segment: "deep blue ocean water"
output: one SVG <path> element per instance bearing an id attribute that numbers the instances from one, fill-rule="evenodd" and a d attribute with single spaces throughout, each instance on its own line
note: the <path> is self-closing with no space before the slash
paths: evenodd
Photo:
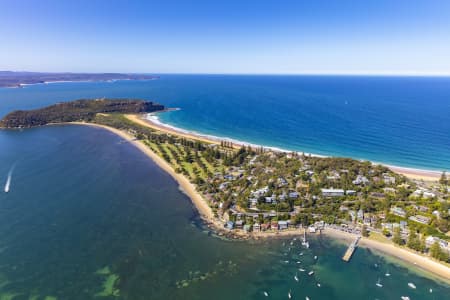
<path id="1" fill-rule="evenodd" d="M 26 109 L 44 106 L 52 103 L 84 97 L 138 97 L 157 101 L 169 107 L 177 107 L 181 110 L 159 115 L 162 121 L 175 126 L 205 134 L 235 139 L 251 143 L 316 154 L 351 157 L 407 167 L 438 170 L 450 170 L 450 77 L 394 77 L 308 76 L 161 75 L 161 79 L 150 81 L 137 81 L 66 83 L 28 86 L 22 89 L 0 89 L 0 116 L 14 109 Z"/>
<path id="2" fill-rule="evenodd" d="M 221 240 L 203 226 L 189 199 L 178 188 L 176 182 L 143 154 L 108 131 L 81 126 L 50 126 L 25 130 L 0 130 L 0 299 L 26 300 L 117 299 L 144 300 L 167 299 L 265 299 L 262 291 L 267 291 L 272 299 L 287 299 L 287 292 L 291 291 L 294 299 L 373 299 L 398 299 L 405 294 L 414 299 L 446 299 L 450 286 L 413 267 L 362 248 L 357 249 L 350 263 L 345 263 L 340 259 L 346 248 L 345 243 L 323 237 L 310 237 L 311 249 L 302 249 L 298 240 L 290 247 L 290 239 L 244 242 Z M 203 88 L 204 96 L 193 97 L 200 77 L 171 76 L 166 79 L 148 82 L 74 83 L 29 86 L 23 89 L 0 89 L 0 116 L 13 109 L 28 109 L 75 98 L 108 96 L 125 97 L 129 95 L 157 100 L 170 106 L 181 106 L 182 110 L 166 116 L 176 119 L 189 116 L 192 111 L 201 115 L 195 108 L 211 94 L 216 94 L 224 84 L 233 78 L 205 77 L 212 89 Z M 225 118 L 217 107 L 225 98 L 216 100 L 216 113 L 210 107 L 204 108 L 212 122 Z M 3 193 L 3 187 L 8 173 L 14 165 L 10 193 Z M 227 103 L 228 115 L 247 115 L 246 111 L 234 111 Z M 314 270 L 314 275 L 310 276 L 298 270 L 299 266 L 307 270 Z M 407 282 L 416 283 L 417 290 L 408 289 Z M 191 96 L 181 97 L 181 91 L 191 91 Z M 383 289 L 374 285 L 380 279 Z M 162 93 L 172 101 L 163 101 Z M 301 282 L 293 281 L 296 273 Z M 234 129 L 237 124 L 228 124 Z M 383 276 L 388 271 L 391 277 Z"/>

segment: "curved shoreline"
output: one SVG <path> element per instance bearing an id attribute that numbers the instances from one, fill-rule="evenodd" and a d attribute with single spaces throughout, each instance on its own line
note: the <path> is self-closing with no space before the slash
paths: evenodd
<path id="1" fill-rule="evenodd" d="M 157 130 L 166 132 L 209 143 L 215 143 L 217 144 L 224 140 L 233 142 L 238 149 L 241 145 L 256 147 L 260 147 L 263 145 L 258 145 L 228 138 L 222 138 L 194 132 L 186 130 L 161 122 L 157 118 L 153 119 L 145 117 L 140 118 L 138 115 L 126 115 L 129 119 L 142 125 L 150 127 Z M 414 180 L 435 181 L 440 179 L 442 172 L 438 171 L 397 166 L 376 162 L 371 162 L 374 164 L 380 164 L 387 167 L 393 171 Z M 293 152 L 275 147 L 268 147 L 262 146 L 265 148 L 271 149 L 275 151 L 288 152 Z M 305 155 L 310 155 L 316 157 L 326 157 L 328 156 L 309 153 L 305 153 Z M 153 113 L 152 115 L 156 115 L 159 113 Z"/>
<path id="2" fill-rule="evenodd" d="M 178 183 L 180 188 L 190 199 L 202 218 L 208 226 L 211 226 L 221 232 L 226 232 L 219 220 L 214 215 L 212 210 L 199 192 L 197 192 L 195 186 L 184 176 L 175 172 L 170 165 L 145 145 L 129 133 L 107 126 L 93 123 L 73 122 L 67 124 L 90 126 L 106 130 L 122 138 L 134 146 L 158 165 L 161 169 L 169 174 Z M 361 238 L 360 246 L 379 251 L 384 254 L 397 258 L 407 263 L 412 267 L 416 266 L 425 271 L 436 276 L 441 280 L 450 284 L 450 268 L 427 257 L 393 245 L 366 238 Z M 293 230 L 288 230 L 280 232 L 269 232 L 253 234 L 239 233 L 240 232 L 233 233 L 234 236 L 247 238 L 251 237 L 256 239 L 295 236 L 300 236 L 303 232 L 302 228 Z M 355 236 L 351 234 L 327 227 L 323 232 L 326 235 L 339 240 L 353 239 Z M 136 119 L 145 124 L 147 124 L 144 120 L 140 119 L 135 115 L 126 115 L 133 121 Z"/>

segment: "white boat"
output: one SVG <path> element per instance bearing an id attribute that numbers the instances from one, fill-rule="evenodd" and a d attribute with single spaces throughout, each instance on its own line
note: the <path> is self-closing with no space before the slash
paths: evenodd
<path id="1" fill-rule="evenodd" d="M 387 277 L 389 277 L 391 275 L 388 271 L 385 275 Z"/>
<path id="2" fill-rule="evenodd" d="M 303 252 L 302 251 L 299 255 L 299 256 L 303 256 Z"/>
<path id="3" fill-rule="evenodd" d="M 430 288 L 429 291 L 431 293 L 434 291 Z"/>
<path id="4" fill-rule="evenodd" d="M 318 257 L 316 256 L 314 256 L 314 258 L 316 261 Z"/>
<path id="5" fill-rule="evenodd" d="M 415 284 L 414 284 L 410 282 L 409 284 L 408 282 L 408 286 L 413 289 L 417 289 L 416 288 Z"/>
<path id="6" fill-rule="evenodd" d="M 380 287 L 380 288 L 384 286 L 380 283 L 380 279 L 379 278 L 376 284 L 376 286 Z"/>
<path id="7" fill-rule="evenodd" d="M 317 283 L 317 287 L 321 287 L 321 284 L 319 283 Z"/>
<path id="8" fill-rule="evenodd" d="M 291 293 L 291 291 L 289 291 L 288 294 L 288 298 L 291 299 L 292 298 Z"/>
<path id="9" fill-rule="evenodd" d="M 404 300 L 409 300 L 411 299 L 407 296 L 401 296 L 401 299 Z"/>
<path id="10" fill-rule="evenodd" d="M 301 272 L 305 272 L 305 270 L 301 268 L 297 269 Z"/>
<path id="11" fill-rule="evenodd" d="M 310 276 L 314 274 L 314 271 L 311 271 L 307 274 Z"/>
<path id="12" fill-rule="evenodd" d="M 289 263 L 289 261 L 287 260 L 283 261 L 286 263 Z"/>
<path id="13" fill-rule="evenodd" d="M 294 276 L 294 280 L 298 282 L 299 280 L 297 274 Z"/>
<path id="14" fill-rule="evenodd" d="M 297 261 L 297 264 L 301 264 L 301 261 Z"/>
<path id="15" fill-rule="evenodd" d="M 268 297 L 269 295 L 265 290 L 263 293 L 265 297 Z"/>
<path id="16" fill-rule="evenodd" d="M 310 300 L 310 298 L 306 296 L 305 299 L 306 300 Z"/>

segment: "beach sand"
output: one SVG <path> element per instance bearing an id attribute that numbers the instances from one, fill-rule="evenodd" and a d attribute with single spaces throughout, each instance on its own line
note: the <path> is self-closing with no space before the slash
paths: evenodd
<path id="1" fill-rule="evenodd" d="M 80 122 L 74 122 L 68 124 L 85 125 L 105 129 L 119 136 L 134 146 L 141 151 L 151 159 L 162 169 L 172 176 L 178 183 L 182 191 L 186 193 L 193 203 L 203 220 L 220 231 L 224 232 L 223 224 L 215 217 L 213 212 L 203 197 L 196 190 L 195 186 L 184 176 L 175 172 L 170 165 L 156 154 L 149 148 L 141 142 L 137 140 L 129 133 L 107 126 L 96 124 Z M 360 246 L 376 250 L 397 258 L 438 276 L 450 284 L 450 268 L 429 258 L 424 256 L 394 245 L 366 238 L 362 238 L 359 243 Z M 303 229 L 297 229 L 278 232 L 261 232 L 249 234 L 242 232 L 235 232 L 233 236 L 244 238 L 252 237 L 257 239 L 275 237 L 299 236 L 303 234 Z M 350 241 L 355 238 L 355 235 L 330 228 L 326 228 L 323 233 L 337 239 Z M 163 130 L 161 128 L 141 119 L 138 115 L 126 115 L 129 119 L 143 125 L 151 127 L 158 130 Z M 182 136 L 208 142 L 218 143 L 216 141 L 212 141 L 201 139 L 193 135 L 183 133 Z M 172 132 L 165 128 L 164 131 L 179 135 L 179 133 L 174 131 Z"/>
<path id="2" fill-rule="evenodd" d="M 213 139 L 215 138 L 194 134 L 196 133 L 187 133 L 172 127 L 165 126 L 159 123 L 156 123 L 146 118 L 142 115 L 133 115 L 129 114 L 125 116 L 131 120 L 144 126 L 146 126 L 160 131 L 169 133 L 200 141 L 207 143 L 220 144 L 221 139 Z M 405 176 L 410 179 L 416 180 L 431 181 L 438 181 L 442 173 L 438 171 L 425 170 L 395 166 L 383 164 L 394 172 L 398 173 Z M 243 145 L 246 146 L 250 144 L 242 143 L 236 143 L 232 143 L 235 148 L 239 148 Z"/>

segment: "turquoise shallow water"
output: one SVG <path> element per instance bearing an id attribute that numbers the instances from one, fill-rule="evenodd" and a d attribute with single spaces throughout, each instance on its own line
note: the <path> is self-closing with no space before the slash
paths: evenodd
<path id="1" fill-rule="evenodd" d="M 450 170 L 450 77 L 416 77 L 286 76 L 235 76 L 205 75 L 161 75 L 160 80 L 146 81 L 122 81 L 111 83 L 62 83 L 28 86 L 22 89 L 0 89 L 0 116 L 14 109 L 26 109 L 38 107 L 61 101 L 84 97 L 137 97 L 155 100 L 171 107 L 178 107 L 182 110 L 161 115 L 161 120 L 172 125 L 206 134 L 224 137 L 286 149 L 320 154 L 351 157 L 407 167 L 438 170 Z"/>
<path id="2" fill-rule="evenodd" d="M 272 299 L 286 299 L 290 289 L 294 299 L 372 299 L 399 299 L 403 294 L 415 299 L 446 299 L 450 290 L 450 286 L 438 282 L 415 270 L 399 266 L 395 260 L 387 260 L 362 248 L 357 250 L 351 262 L 347 264 L 340 260 L 346 245 L 327 238 L 311 237 L 311 250 L 301 249 L 297 240 L 291 248 L 288 240 L 275 240 L 258 242 L 237 242 L 221 240 L 201 226 L 198 216 L 187 197 L 179 191 L 176 183 L 150 160 L 132 146 L 121 142 L 120 138 L 104 130 L 79 126 L 56 126 L 20 131 L 0 131 L 0 180 L 2 188 L 8 172 L 15 163 L 9 194 L 0 192 L 0 299 L 43 299 L 47 296 L 65 299 L 265 299 L 262 291 L 267 291 Z M 110 283 L 116 279 L 116 296 L 112 296 L 105 287 L 109 277 Z M 314 276 L 309 276 L 297 269 L 315 270 Z M 415 282 L 417 291 L 407 287 L 407 282 Z M 378 279 L 383 283 L 383 289 L 375 286 Z M 388 271 L 392 274 L 388 279 L 384 274 Z M 293 278 L 297 272 L 299 283 Z M 319 256 L 314 262 L 313 255 Z"/>

